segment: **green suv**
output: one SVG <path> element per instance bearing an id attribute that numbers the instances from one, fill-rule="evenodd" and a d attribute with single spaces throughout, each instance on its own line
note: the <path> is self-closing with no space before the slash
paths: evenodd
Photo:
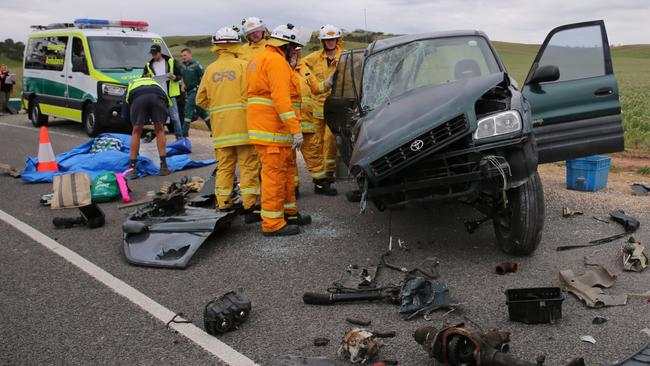
<path id="1" fill-rule="evenodd" d="M 360 187 L 362 200 L 372 202 L 381 210 L 453 200 L 469 203 L 486 215 L 484 220 L 465 223 L 470 231 L 482 222 L 492 219 L 498 243 L 503 252 L 514 255 L 530 255 L 540 243 L 544 222 L 544 196 L 536 165 L 590 155 L 622 151 L 624 143 L 618 87 L 613 71 L 609 45 L 603 20 L 561 26 L 553 30 L 542 44 L 522 88 L 511 78 L 487 36 L 481 31 L 459 31 L 403 36 L 372 42 L 367 49 L 346 51 L 339 62 L 336 84 L 325 105 L 326 121 L 336 137 L 341 157 Z"/>

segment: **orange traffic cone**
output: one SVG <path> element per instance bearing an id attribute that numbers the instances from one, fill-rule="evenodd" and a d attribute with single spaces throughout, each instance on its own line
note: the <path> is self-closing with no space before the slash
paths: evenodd
<path id="1" fill-rule="evenodd" d="M 37 170 L 42 172 L 47 171 L 58 171 L 58 167 L 56 162 L 54 153 L 52 148 L 46 126 L 41 126 L 40 129 L 39 145 Z"/>

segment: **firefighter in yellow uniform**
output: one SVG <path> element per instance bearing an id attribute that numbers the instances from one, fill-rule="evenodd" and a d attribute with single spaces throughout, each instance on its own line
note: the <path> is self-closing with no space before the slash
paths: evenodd
<path id="1" fill-rule="evenodd" d="M 294 235 L 300 232 L 298 225 L 311 224 L 311 216 L 299 214 L 296 206 L 294 174 L 295 170 L 295 162 L 292 150 L 299 149 L 303 141 L 299 119 L 292 107 L 291 95 L 299 95 L 299 83 L 290 65 L 291 57 L 295 55 L 295 48 L 302 45 L 297 41 L 297 34 L 292 24 L 278 26 L 273 30 L 264 51 L 253 57 L 248 64 L 247 76 L 248 84 L 248 102 L 247 119 L 250 139 L 257 149 L 261 161 L 262 201 L 262 231 L 265 236 L 277 236 Z"/>
<path id="2" fill-rule="evenodd" d="M 336 169 L 336 160 L 337 154 L 336 141 L 334 136 L 324 120 L 324 116 L 323 109 L 325 101 L 330 94 L 328 89 L 324 88 L 324 83 L 336 70 L 339 59 L 343 49 L 342 33 L 338 28 L 332 25 L 324 25 L 319 31 L 319 38 L 323 47 L 322 50 L 316 51 L 305 57 L 304 61 L 319 82 L 318 84 L 310 83 L 313 92 L 314 102 L 314 108 L 313 113 L 318 132 L 322 138 L 323 144 L 323 156 L 326 173 L 329 178 L 333 177 Z"/>
<path id="3" fill-rule="evenodd" d="M 256 17 L 249 17 L 242 20 L 242 31 L 244 35 L 246 43 L 241 46 L 239 51 L 240 57 L 249 62 L 251 58 L 264 50 L 267 43 L 268 30 L 262 20 Z"/>
<path id="4" fill-rule="evenodd" d="M 304 63 L 301 57 L 301 49 L 298 49 L 297 56 L 293 65 L 294 71 L 299 79 L 301 96 L 294 107 L 300 111 L 300 120 L 304 141 L 300 149 L 314 184 L 314 193 L 332 196 L 337 195 L 337 190 L 331 186 L 331 182 L 327 179 L 323 159 L 323 146 L 320 134 L 318 132 L 313 115 L 314 102 L 312 98 L 312 93 L 308 83 L 308 79 L 314 84 L 318 84 L 318 80 L 314 77 L 309 69 Z M 298 176 L 296 170 L 296 184 L 299 184 Z"/>
<path id="5" fill-rule="evenodd" d="M 259 171 L 260 165 L 257 153 L 249 138 L 247 123 L 247 91 L 246 72 L 247 62 L 239 58 L 237 53 L 240 43 L 238 32 L 229 27 L 223 27 L 213 37 L 213 50 L 217 55 L 218 59 L 208 66 L 198 88 L 195 103 L 210 113 L 213 146 L 218 163 L 215 190 L 219 210 L 226 211 L 234 209 L 231 198 L 236 169 L 239 164 L 240 174 L 240 191 L 242 198 L 246 223 L 260 221 L 259 214 L 255 214 L 256 207 L 260 191 Z"/>

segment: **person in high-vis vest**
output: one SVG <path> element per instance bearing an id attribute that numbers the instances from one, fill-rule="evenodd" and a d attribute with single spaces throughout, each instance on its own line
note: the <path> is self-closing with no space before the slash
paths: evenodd
<path id="1" fill-rule="evenodd" d="M 167 165 L 166 158 L 166 141 L 164 131 L 164 123 L 168 116 L 168 108 L 172 105 L 172 101 L 159 84 L 151 78 L 147 77 L 141 77 L 130 82 L 125 93 L 122 105 L 122 116 L 125 121 L 129 122 L 133 125 L 130 147 L 130 171 L 127 176 L 128 179 L 135 179 L 138 177 L 137 166 L 137 159 L 139 152 L 140 144 L 140 140 L 143 130 L 144 123 L 151 121 L 154 126 L 156 137 L 156 143 L 160 158 L 160 166 L 159 175 L 164 176 L 170 174 L 170 170 Z"/>
<path id="2" fill-rule="evenodd" d="M 248 91 L 248 102 L 247 117 L 249 137 L 257 149 L 261 163 L 261 181 L 262 185 L 261 204 L 262 230 L 265 236 L 277 236 L 294 235 L 300 232 L 298 225 L 311 224 L 311 216 L 299 214 L 296 204 L 294 175 L 295 163 L 292 150 L 299 149 L 303 141 L 303 137 L 299 119 L 292 107 L 291 95 L 299 94 L 299 82 L 290 65 L 290 60 L 296 53 L 295 48 L 301 46 L 292 24 L 277 26 L 272 32 L 264 51 L 253 57 L 249 62 L 247 71 Z"/>
<path id="3" fill-rule="evenodd" d="M 198 88 L 196 99 L 196 104 L 210 112 L 212 141 L 218 166 L 216 176 L 215 193 L 217 200 L 217 208 L 221 211 L 229 211 L 235 208 L 231 199 L 237 164 L 240 172 L 240 188 L 245 216 L 245 223 L 260 222 L 258 202 L 260 191 L 259 171 L 260 165 L 257 153 L 249 138 L 246 118 L 247 96 L 246 70 L 247 62 L 239 58 L 237 52 L 240 42 L 238 33 L 230 27 L 225 27 L 218 30 L 212 38 L 213 49 L 218 59 L 208 66 Z"/>
<path id="4" fill-rule="evenodd" d="M 181 95 L 180 81 L 182 77 L 180 67 L 173 57 L 163 54 L 160 44 L 154 44 L 149 48 L 152 58 L 149 62 L 145 64 L 144 70 L 142 76 L 155 78 L 157 76 L 166 79 L 162 82 L 158 81 L 163 89 L 171 99 L 173 104 L 168 111 L 171 124 L 172 123 L 175 135 L 177 140 L 183 138 L 182 133 L 182 128 L 180 120 L 176 98 Z"/>
<path id="5" fill-rule="evenodd" d="M 319 82 L 318 84 L 311 84 L 315 104 L 313 114 L 323 142 L 323 156 L 325 168 L 328 177 L 333 177 L 336 169 L 336 162 L 337 154 L 336 141 L 334 136 L 326 123 L 323 110 L 325 101 L 331 92 L 323 87 L 324 83 L 336 70 L 340 56 L 343 51 L 342 33 L 337 27 L 330 25 L 324 25 L 319 31 L 319 36 L 323 49 L 312 53 L 305 57 L 304 61 Z"/>
<path id="6" fill-rule="evenodd" d="M 308 81 L 309 79 L 314 84 L 318 84 L 308 67 L 304 63 L 301 57 L 301 49 L 298 49 L 296 58 L 293 67 L 300 84 L 300 88 L 301 96 L 298 100 L 297 106 L 293 106 L 300 111 L 300 120 L 304 141 L 300 150 L 303 156 L 306 167 L 312 178 L 314 185 L 314 193 L 332 196 L 337 195 L 337 190 L 331 186 L 329 181 L 326 176 L 325 168 L 323 160 L 323 147 L 321 137 L 314 122 L 313 112 L 314 102 L 312 98 L 312 93 Z M 299 185 L 299 180 L 296 170 L 296 184 Z"/>
<path id="7" fill-rule="evenodd" d="M 239 51 L 240 57 L 249 62 L 251 58 L 264 50 L 267 43 L 268 30 L 262 20 L 256 17 L 247 17 L 242 20 L 242 32 L 246 42 L 242 44 Z"/>

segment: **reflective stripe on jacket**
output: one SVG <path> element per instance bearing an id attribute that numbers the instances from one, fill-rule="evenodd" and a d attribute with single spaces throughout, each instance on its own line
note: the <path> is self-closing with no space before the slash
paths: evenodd
<path id="1" fill-rule="evenodd" d="M 252 143 L 262 145 L 291 146 L 293 139 L 292 135 L 301 132 L 299 119 L 296 113 L 292 108 L 292 95 L 299 95 L 298 81 L 293 72 L 282 51 L 276 47 L 268 45 L 265 50 L 252 58 L 249 63 L 247 71 L 248 91 L 248 101 L 247 118 L 249 134 Z"/>
<path id="2" fill-rule="evenodd" d="M 125 96 L 124 100 L 126 104 L 130 104 L 130 98 L 132 91 L 139 87 L 146 86 L 154 86 L 160 88 L 166 96 L 167 100 L 168 106 L 172 106 L 173 104 L 169 96 L 167 95 L 159 84 L 151 78 L 147 77 L 142 77 L 133 80 L 129 82 Z"/>
<path id="3" fill-rule="evenodd" d="M 246 61 L 239 59 L 233 51 L 218 50 L 218 59 L 207 67 L 198 89 L 196 97 L 196 104 L 206 110 L 210 115 L 213 147 L 217 148 L 250 144 L 246 119 L 246 102 L 247 94 L 246 71 Z"/>

